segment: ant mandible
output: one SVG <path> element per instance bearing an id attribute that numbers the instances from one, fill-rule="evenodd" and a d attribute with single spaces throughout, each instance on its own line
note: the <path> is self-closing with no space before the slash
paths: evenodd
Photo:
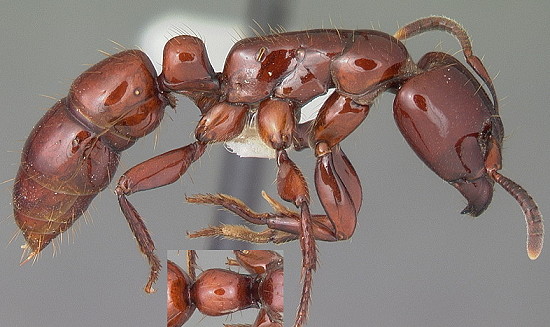
<path id="1" fill-rule="evenodd" d="M 151 269 L 145 291 L 151 292 L 161 266 L 152 240 L 139 214 L 127 197 L 133 193 L 167 185 L 179 179 L 193 162 L 199 159 L 211 143 L 228 142 L 231 147 L 244 142 L 245 148 L 260 144 L 260 156 L 277 158 L 277 193 L 284 200 L 294 204 L 299 211 L 291 211 L 264 194 L 276 212 L 259 214 L 249 209 L 244 203 L 228 195 L 211 194 L 188 197 L 188 202 L 220 205 L 252 223 L 267 226 L 266 231 L 256 232 L 241 226 L 212 227 L 193 233 L 191 237 L 220 236 L 258 243 L 299 240 L 302 253 L 302 295 L 295 324 L 300 327 L 305 323 L 311 296 L 312 275 L 317 263 L 316 240 L 335 241 L 348 239 L 353 235 L 362 201 L 362 188 L 357 174 L 341 147 L 341 142 L 361 124 L 374 100 L 384 91 L 395 92 L 394 117 L 399 129 L 411 147 L 430 169 L 457 189 L 469 201 L 462 213 L 479 216 L 491 202 L 495 181 L 515 198 L 524 212 L 528 232 L 527 249 L 530 259 L 538 258 L 543 246 L 543 221 L 537 205 L 524 189 L 501 174 L 501 151 L 504 133 L 492 80 L 479 58 L 473 54 L 469 38 L 463 28 L 451 19 L 435 16 L 417 20 L 399 29 L 393 36 L 375 30 L 314 30 L 280 33 L 244 39 L 236 43 L 228 55 L 223 72 L 215 73 L 209 61 L 204 44 L 199 38 L 186 35 L 177 36 L 168 41 L 164 49 L 162 73 L 157 77 L 150 59 L 140 50 L 129 50 L 110 56 L 87 70 L 74 81 L 67 97 L 56 103 L 34 128 L 23 149 L 21 166 L 15 181 L 13 197 L 15 219 L 26 240 L 31 259 L 82 215 L 96 195 L 108 186 L 118 165 L 120 153 L 159 125 L 166 106 L 175 106 L 174 92 L 194 100 L 202 115 L 196 129 L 193 143 L 149 159 L 124 173 L 118 182 L 115 193 L 141 251 L 148 259 Z M 454 35 L 461 45 L 466 62 L 488 90 L 488 95 L 474 74 L 452 55 L 430 51 L 415 64 L 401 41 L 434 28 Z M 311 214 L 309 188 L 300 170 L 288 156 L 287 148 L 311 148 L 316 156 L 315 188 L 325 214 Z M 332 92 L 312 121 L 299 123 L 297 117 L 305 104 L 328 91 Z"/>

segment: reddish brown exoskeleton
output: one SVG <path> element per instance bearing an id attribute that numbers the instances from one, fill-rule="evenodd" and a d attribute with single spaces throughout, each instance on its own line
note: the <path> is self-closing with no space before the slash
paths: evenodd
<path id="1" fill-rule="evenodd" d="M 67 97 L 57 102 L 38 123 L 27 140 L 22 153 L 22 162 L 14 185 L 13 202 L 15 219 L 27 242 L 26 249 L 31 251 L 25 262 L 33 258 L 58 235 L 68 229 L 85 211 L 95 196 L 110 183 L 118 165 L 120 152 L 128 148 L 139 138 L 149 133 L 157 127 L 164 114 L 164 107 L 174 101 L 170 96 L 161 92 L 153 66 L 145 54 L 139 51 L 126 51 L 107 58 L 86 71 L 74 81 Z M 151 257 L 151 266 L 159 267 L 158 259 Z"/>
<path id="2" fill-rule="evenodd" d="M 203 271 L 198 277 L 195 272 L 196 262 L 196 252 L 191 250 L 187 252 L 187 273 L 174 263 L 168 260 L 167 285 L 167 327 L 180 327 L 191 317 L 195 309 L 208 316 L 219 316 L 229 314 L 249 308 L 261 308 L 254 323 L 249 327 L 283 327 L 284 298 L 284 276 L 283 257 L 276 252 L 265 250 L 250 250 L 234 251 L 235 259 L 229 259 L 226 264 L 243 267 L 250 274 L 240 274 L 234 271 L 216 268 Z M 224 325 L 228 327 L 246 325 Z"/>
<path id="3" fill-rule="evenodd" d="M 362 123 L 374 100 L 384 91 L 395 92 L 394 117 L 404 137 L 420 158 L 437 174 L 456 188 L 469 202 L 463 212 L 476 217 L 487 208 L 492 198 L 494 181 L 499 184 L 518 201 L 524 213 L 528 230 L 527 248 L 530 259 L 535 259 L 543 248 L 543 221 L 537 205 L 524 189 L 500 174 L 503 130 L 493 83 L 480 59 L 474 55 L 467 34 L 457 22 L 443 17 L 428 17 L 404 26 L 393 36 L 374 30 L 315 30 L 281 33 L 244 39 L 236 43 L 229 54 L 222 72 L 216 74 L 210 65 L 203 42 L 198 38 L 184 35 L 173 38 L 165 45 L 162 72 L 157 78 L 148 58 L 138 50 L 125 51 L 108 58 L 83 73 L 73 84 L 68 97 L 56 104 L 36 126 L 26 144 L 14 191 L 15 218 L 34 257 L 53 239 L 68 228 L 82 213 L 96 194 L 107 186 L 116 169 L 119 153 L 159 124 L 165 105 L 174 105 L 171 92 L 192 98 L 203 115 L 195 130 L 195 142 L 146 161 L 123 174 L 116 189 L 120 205 L 141 250 L 149 260 L 151 272 L 145 291 L 150 291 L 160 268 L 153 242 L 139 214 L 126 197 L 132 193 L 167 185 L 179 179 L 212 143 L 225 142 L 239 154 L 276 158 L 278 196 L 298 207 L 298 212 L 291 211 L 265 194 L 275 213 L 255 213 L 239 200 L 226 195 L 199 195 L 188 198 L 189 202 L 220 205 L 252 223 L 268 226 L 262 233 L 239 226 L 209 227 L 190 236 L 220 236 L 261 243 L 299 240 L 303 258 L 302 266 L 303 288 L 295 326 L 301 326 L 306 321 L 311 292 L 312 274 L 316 267 L 316 240 L 335 241 L 348 239 L 353 235 L 362 201 L 362 188 L 357 174 L 339 144 Z M 455 36 L 461 45 L 465 59 L 475 75 L 453 56 L 431 51 L 414 64 L 401 40 L 434 29 L 443 30 Z M 302 173 L 286 153 L 290 147 L 297 149 L 312 148 L 316 157 L 315 188 L 325 214 L 310 214 L 310 192 Z M 300 123 L 297 118 L 304 104 L 330 90 L 331 94 L 312 121 Z M 250 154 L 241 149 L 256 149 Z"/>

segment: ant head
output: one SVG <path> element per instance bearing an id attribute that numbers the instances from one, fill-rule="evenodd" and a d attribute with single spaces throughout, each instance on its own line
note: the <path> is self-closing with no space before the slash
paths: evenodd
<path id="1" fill-rule="evenodd" d="M 493 181 L 490 172 L 500 168 L 500 146 L 502 142 L 502 123 L 492 102 L 472 73 L 454 57 L 438 52 L 427 53 L 418 63 L 420 73 L 409 79 L 400 87 L 394 102 L 394 117 L 399 128 L 408 143 L 422 160 L 440 177 L 451 184 L 468 200 L 468 205 L 461 213 L 478 216 L 489 206 L 493 195 Z"/>

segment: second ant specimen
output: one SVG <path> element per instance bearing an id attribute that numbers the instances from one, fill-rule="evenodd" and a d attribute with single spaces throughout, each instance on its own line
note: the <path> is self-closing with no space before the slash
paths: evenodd
<path id="1" fill-rule="evenodd" d="M 191 250 L 187 252 L 187 273 L 171 261 L 168 261 L 167 270 L 167 327 L 180 327 L 191 317 L 196 308 L 202 313 L 208 316 L 218 316 L 232 313 L 249 308 L 261 308 L 253 325 L 224 325 L 228 327 L 246 326 L 255 327 L 283 327 L 284 274 L 283 259 L 277 252 L 265 250 L 250 250 L 234 251 L 235 259 L 229 259 L 228 264 L 244 268 L 250 274 L 242 274 L 226 269 L 209 269 L 196 276 L 195 270 L 196 264 L 196 251 Z"/>

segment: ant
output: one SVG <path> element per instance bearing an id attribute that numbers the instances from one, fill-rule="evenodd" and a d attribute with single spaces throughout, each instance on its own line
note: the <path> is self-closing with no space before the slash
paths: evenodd
<path id="1" fill-rule="evenodd" d="M 228 259 L 227 265 L 234 266 L 239 266 L 245 269 L 250 274 L 240 274 L 231 270 L 215 268 L 206 270 L 197 276 L 195 272 L 197 255 L 195 250 L 187 250 L 187 273 L 172 261 L 168 260 L 167 267 L 167 327 L 180 327 L 191 317 L 195 309 L 208 316 L 218 316 L 225 315 L 249 308 L 261 308 L 255 321 L 250 327 L 283 327 L 284 278 L 283 257 L 275 251 L 263 250 L 234 250 L 235 259 Z M 228 327 L 246 326 L 244 325 L 224 325 Z"/>
<path id="2" fill-rule="evenodd" d="M 316 241 L 340 241 L 352 238 L 362 203 L 362 187 L 357 173 L 342 149 L 342 141 L 364 122 L 373 103 L 385 91 L 395 94 L 393 113 L 397 126 L 410 146 L 424 163 L 442 179 L 457 189 L 468 201 L 462 213 L 477 216 L 484 212 L 492 200 L 494 184 L 498 184 L 516 199 L 524 213 L 527 229 L 527 253 L 532 260 L 542 252 L 544 230 L 542 216 L 535 202 L 525 189 L 501 174 L 504 131 L 493 82 L 483 63 L 473 52 L 469 37 L 462 26 L 449 18 L 434 16 L 417 20 L 400 28 L 393 36 L 376 30 L 348 30 L 324 29 L 278 33 L 239 40 L 230 50 L 222 72 L 214 72 L 201 39 L 187 35 L 175 36 L 164 47 L 162 74 L 157 75 L 149 58 L 140 50 L 127 50 L 111 56 L 88 69 L 74 81 L 67 96 L 56 103 L 35 126 L 24 147 L 13 193 L 14 217 L 27 242 L 26 248 L 30 253 L 25 262 L 33 258 L 83 214 L 97 194 L 107 187 L 115 173 L 121 153 L 159 125 L 166 106 L 176 107 L 175 93 L 193 100 L 201 113 L 192 143 L 152 158 L 130 169 L 121 176 L 115 189 L 121 209 L 138 244 L 151 266 L 145 292 L 152 292 L 161 267 L 153 241 L 138 211 L 128 199 L 131 194 L 174 183 L 213 143 L 224 143 L 239 155 L 275 158 L 278 169 L 276 179 L 278 196 L 296 207 L 296 211 L 287 208 L 264 193 L 264 197 L 274 209 L 274 213 L 256 213 L 240 200 L 224 194 L 207 194 L 188 197 L 189 202 L 222 206 L 251 223 L 266 226 L 264 231 L 256 232 L 242 226 L 215 226 L 191 233 L 190 237 L 219 236 L 257 243 L 299 241 L 302 253 L 302 291 L 295 326 L 305 325 L 311 297 L 313 274 L 317 266 Z M 441 52 L 428 52 L 415 64 L 402 41 L 430 30 L 442 30 L 453 35 L 460 43 L 465 60 L 471 71 L 455 57 Z M 313 214 L 310 210 L 311 198 L 308 184 L 301 171 L 288 155 L 290 149 L 301 150 L 310 148 L 315 156 L 314 186 L 325 213 Z M 300 109 L 313 98 L 329 93 L 313 121 L 299 122 Z"/>

